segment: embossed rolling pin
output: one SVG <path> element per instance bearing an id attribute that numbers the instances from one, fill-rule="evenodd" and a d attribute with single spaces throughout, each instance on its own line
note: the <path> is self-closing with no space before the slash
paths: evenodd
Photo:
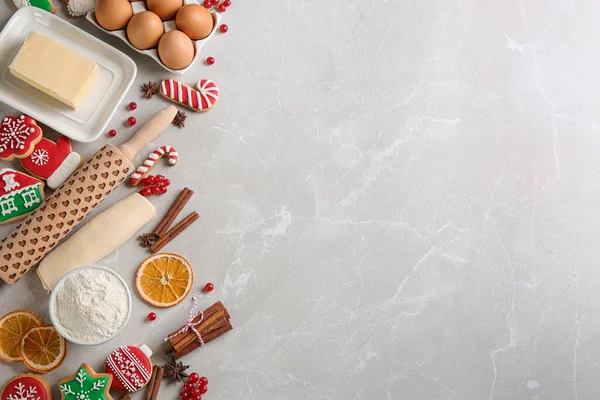
<path id="1" fill-rule="evenodd" d="M 117 148 L 110 144 L 104 146 L 66 180 L 52 195 L 47 197 L 39 208 L 20 224 L 0 242 L 0 278 L 8 284 L 14 283 L 33 267 L 64 238 L 134 170 L 131 160 L 135 154 L 156 137 L 170 125 L 178 110 L 173 106 L 168 106 L 156 114 L 126 143 Z"/>

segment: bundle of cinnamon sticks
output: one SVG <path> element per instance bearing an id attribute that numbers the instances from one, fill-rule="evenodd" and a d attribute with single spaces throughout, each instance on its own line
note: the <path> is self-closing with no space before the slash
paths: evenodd
<path id="1" fill-rule="evenodd" d="M 220 301 L 211 306 L 202 313 L 196 316 L 191 323 L 196 323 L 202 319 L 196 330 L 200 333 L 202 340 L 205 344 L 217 338 L 227 332 L 233 329 L 228 311 Z M 176 359 L 178 359 L 188 354 L 202 345 L 196 334 L 190 329 L 183 333 L 179 333 L 183 327 L 168 335 L 168 341 L 171 347 L 171 351 Z"/>

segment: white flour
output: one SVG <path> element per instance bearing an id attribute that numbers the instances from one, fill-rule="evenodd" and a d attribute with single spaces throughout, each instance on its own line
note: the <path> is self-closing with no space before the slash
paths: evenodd
<path id="1" fill-rule="evenodd" d="M 129 306 L 127 293 L 121 282 L 113 275 L 102 270 L 92 269 L 80 269 L 72 273 L 58 290 L 55 300 L 55 310 L 58 320 L 68 335 L 81 342 L 92 343 L 111 337 L 123 324 L 127 316 Z"/>

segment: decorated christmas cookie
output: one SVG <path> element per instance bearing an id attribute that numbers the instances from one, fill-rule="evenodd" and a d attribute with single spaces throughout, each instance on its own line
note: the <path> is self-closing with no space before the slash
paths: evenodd
<path id="1" fill-rule="evenodd" d="M 74 17 L 80 17 L 85 15 L 90 11 L 94 10 L 96 4 L 96 0 L 67 0 L 67 9 L 70 15 Z"/>
<path id="2" fill-rule="evenodd" d="M 105 367 L 105 372 L 113 376 L 112 384 L 112 388 L 118 391 L 130 393 L 138 391 L 147 385 L 151 377 L 152 371 L 152 365 L 149 358 L 153 354 L 147 346 L 143 345 L 139 347 L 131 346 L 123 346 L 114 351 L 108 358 Z"/>
<path id="3" fill-rule="evenodd" d="M 153 151 L 144 162 L 131 176 L 129 181 L 130 185 L 135 186 L 139 184 L 142 179 L 149 173 L 156 163 L 159 160 L 165 155 L 169 157 L 169 165 L 173 166 L 177 164 L 178 158 L 178 153 L 173 147 L 166 145 L 167 146 L 162 146 Z"/>
<path id="4" fill-rule="evenodd" d="M 194 89 L 176 80 L 170 79 L 162 82 L 160 86 L 160 93 L 165 97 L 175 102 L 185 106 L 195 111 L 200 112 L 208 111 L 214 106 L 219 96 L 219 90 L 213 81 L 206 79 L 200 80 Z"/>
<path id="5" fill-rule="evenodd" d="M 38 375 L 28 374 L 20 374 L 9 380 L 2 390 L 0 396 L 0 400 L 52 400 L 51 388 L 44 378 Z"/>
<path id="6" fill-rule="evenodd" d="M 112 377 L 110 374 L 96 373 L 88 364 L 83 363 L 74 376 L 58 380 L 58 384 L 62 400 L 113 400 L 109 393 L 112 382 Z"/>
<path id="7" fill-rule="evenodd" d="M 33 151 L 35 146 L 42 138 L 42 130 L 33 119 L 25 115 L 21 115 L 17 117 L 13 116 L 5 116 L 0 124 L 0 158 L 9 161 L 15 158 L 23 158 L 29 156 Z"/>
<path id="8" fill-rule="evenodd" d="M 20 159 L 21 165 L 30 173 L 36 177 L 45 180 L 50 188 L 56 189 L 77 169 L 81 162 L 81 156 L 77 153 L 71 151 L 71 142 L 66 136 L 60 136 L 56 143 L 48 139 L 44 138 L 36 145 L 33 151 L 28 157 Z"/>
<path id="9" fill-rule="evenodd" d="M 52 1 L 53 0 L 13 0 L 13 2 L 17 8 L 23 8 L 29 6 L 33 6 L 55 14 L 56 9 Z"/>
<path id="10" fill-rule="evenodd" d="M 0 224 L 7 223 L 24 217 L 40 206 L 44 198 L 44 186 L 43 182 L 26 174 L 9 168 L 0 170 Z"/>

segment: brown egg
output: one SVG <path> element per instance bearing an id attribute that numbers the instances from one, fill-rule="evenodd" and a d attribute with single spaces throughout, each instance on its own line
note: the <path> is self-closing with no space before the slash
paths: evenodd
<path id="1" fill-rule="evenodd" d="M 125 28 L 129 21 L 133 15 L 133 10 L 129 0 L 99 0 L 96 6 L 95 12 L 95 16 L 98 23 L 101 26 L 105 29 L 111 31 Z"/>
<path id="2" fill-rule="evenodd" d="M 183 0 L 147 0 L 146 2 L 148 10 L 149 10 L 157 14 L 163 21 L 176 19 L 175 18 L 178 11 L 183 5 Z"/>
<path id="3" fill-rule="evenodd" d="M 127 26 L 127 35 L 129 40 L 133 46 L 139 49 L 144 50 L 156 47 L 158 44 L 160 39 L 164 32 L 164 28 L 162 20 L 155 13 L 148 11 L 144 11 L 133 16 Z"/>
<path id="4" fill-rule="evenodd" d="M 204 7 L 196 4 L 191 4 L 183 7 L 177 12 L 176 20 L 176 24 L 179 30 L 183 31 L 187 35 L 193 40 L 205 39 L 211 32 L 214 26 L 214 22 L 213 17 L 209 11 Z"/>
<path id="5" fill-rule="evenodd" d="M 179 69 L 183 69 L 190 65 L 195 55 L 195 46 L 191 39 L 184 33 L 178 30 L 174 30 L 166 33 L 162 36 L 158 45 L 158 53 L 161 60 L 167 67 L 177 70 Z"/>

